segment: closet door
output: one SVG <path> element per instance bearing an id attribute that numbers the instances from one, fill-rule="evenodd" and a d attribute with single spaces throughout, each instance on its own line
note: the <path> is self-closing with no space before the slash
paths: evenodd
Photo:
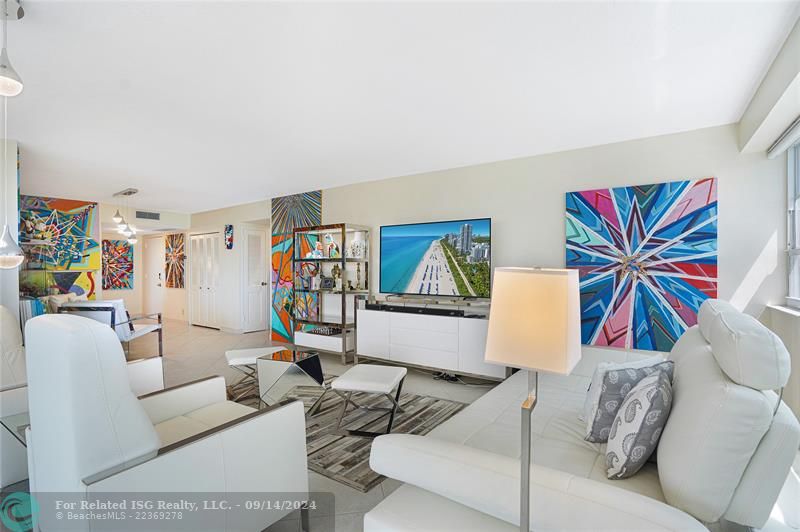
<path id="1" fill-rule="evenodd" d="M 207 275 L 207 293 L 205 314 L 206 316 L 206 325 L 210 327 L 218 327 L 217 306 L 217 295 L 220 279 L 219 255 L 222 243 L 222 239 L 219 233 L 206 235 L 206 243 L 207 265 L 206 271 Z"/>
<path id="2" fill-rule="evenodd" d="M 202 325 L 200 311 L 201 303 L 204 287 L 202 261 L 202 238 L 198 236 L 190 236 L 190 263 L 191 267 L 190 278 L 190 323 L 194 325 Z"/>

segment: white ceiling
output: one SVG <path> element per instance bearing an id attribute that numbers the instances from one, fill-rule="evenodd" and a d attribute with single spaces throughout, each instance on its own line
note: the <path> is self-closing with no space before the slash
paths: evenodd
<path id="1" fill-rule="evenodd" d="M 26 84 L 22 95 L 9 101 L 9 137 L 19 139 L 23 152 L 22 192 L 107 201 L 113 192 L 132 185 L 142 190 L 134 205 L 155 209 L 195 212 L 313 189 L 582 147 L 736 122 L 800 12 L 798 2 L 769 2 L 445 3 L 436 4 L 200 2 L 50 2 L 27 0 L 24 20 L 9 23 L 10 58 Z"/>

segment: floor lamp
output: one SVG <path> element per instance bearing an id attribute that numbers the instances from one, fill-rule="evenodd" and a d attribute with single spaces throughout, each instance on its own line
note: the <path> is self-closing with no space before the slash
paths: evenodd
<path id="1" fill-rule="evenodd" d="M 521 409 L 521 445 L 520 531 L 529 532 L 530 522 L 531 414 L 538 400 L 538 371 L 568 375 L 581 358 L 579 279 L 577 270 L 533 268 L 496 268 L 494 273 L 485 361 L 526 370 L 528 375 L 527 395 Z"/>

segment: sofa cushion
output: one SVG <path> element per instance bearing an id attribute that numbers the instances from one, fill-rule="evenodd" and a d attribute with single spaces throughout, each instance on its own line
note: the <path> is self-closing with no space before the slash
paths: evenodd
<path id="1" fill-rule="evenodd" d="M 757 446 L 770 426 L 774 405 L 763 392 L 735 384 L 720 368 L 704 340 L 698 327 L 691 327 L 681 338 L 673 382 L 673 398 L 672 409 L 658 447 L 658 467 L 660 483 L 667 502 L 707 522 L 716 522 L 726 511 L 734 491 Z"/>
<path id="2" fill-rule="evenodd" d="M 671 379 L 673 371 L 673 363 L 664 361 L 661 357 L 657 356 L 637 362 L 628 364 L 603 364 L 599 365 L 592 380 L 592 384 L 587 396 L 587 403 L 585 407 L 586 425 L 585 440 L 600 443 L 607 441 L 613 421 L 624 399 L 638 382 L 657 371 L 666 371 Z"/>
<path id="3" fill-rule="evenodd" d="M 230 401 L 223 401 L 162 421 L 154 426 L 163 447 L 198 434 L 254 412 L 253 408 Z"/>
<path id="4" fill-rule="evenodd" d="M 709 341 L 716 361 L 728 377 L 736 383 L 760 390 L 776 390 L 786 385 L 790 374 L 790 356 L 786 348 L 777 335 L 768 329 L 752 316 L 736 312 L 721 312 L 711 324 Z"/>
<path id="5" fill-rule="evenodd" d="M 738 313 L 738 311 L 733 305 L 726 301 L 718 299 L 707 299 L 702 303 L 698 312 L 698 325 L 702 334 L 706 341 L 710 341 L 711 335 L 711 329 L 718 316 L 724 312 L 729 312 Z"/>
<path id="6" fill-rule="evenodd" d="M 665 372 L 660 371 L 641 380 L 625 398 L 615 418 L 610 433 L 606 453 L 608 478 L 619 479 L 631 477 L 638 472 L 655 450 L 668 417 L 672 400 L 672 392 L 669 377 Z"/>

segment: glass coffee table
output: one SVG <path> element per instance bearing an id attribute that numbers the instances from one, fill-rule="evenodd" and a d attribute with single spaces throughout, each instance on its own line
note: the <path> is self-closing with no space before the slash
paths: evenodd
<path id="1" fill-rule="evenodd" d="M 25 432 L 30 425 L 30 417 L 28 411 L 16 414 L 2 417 L 0 417 L 0 424 L 2 424 L 3 428 L 12 434 L 23 446 L 27 447 Z"/>

